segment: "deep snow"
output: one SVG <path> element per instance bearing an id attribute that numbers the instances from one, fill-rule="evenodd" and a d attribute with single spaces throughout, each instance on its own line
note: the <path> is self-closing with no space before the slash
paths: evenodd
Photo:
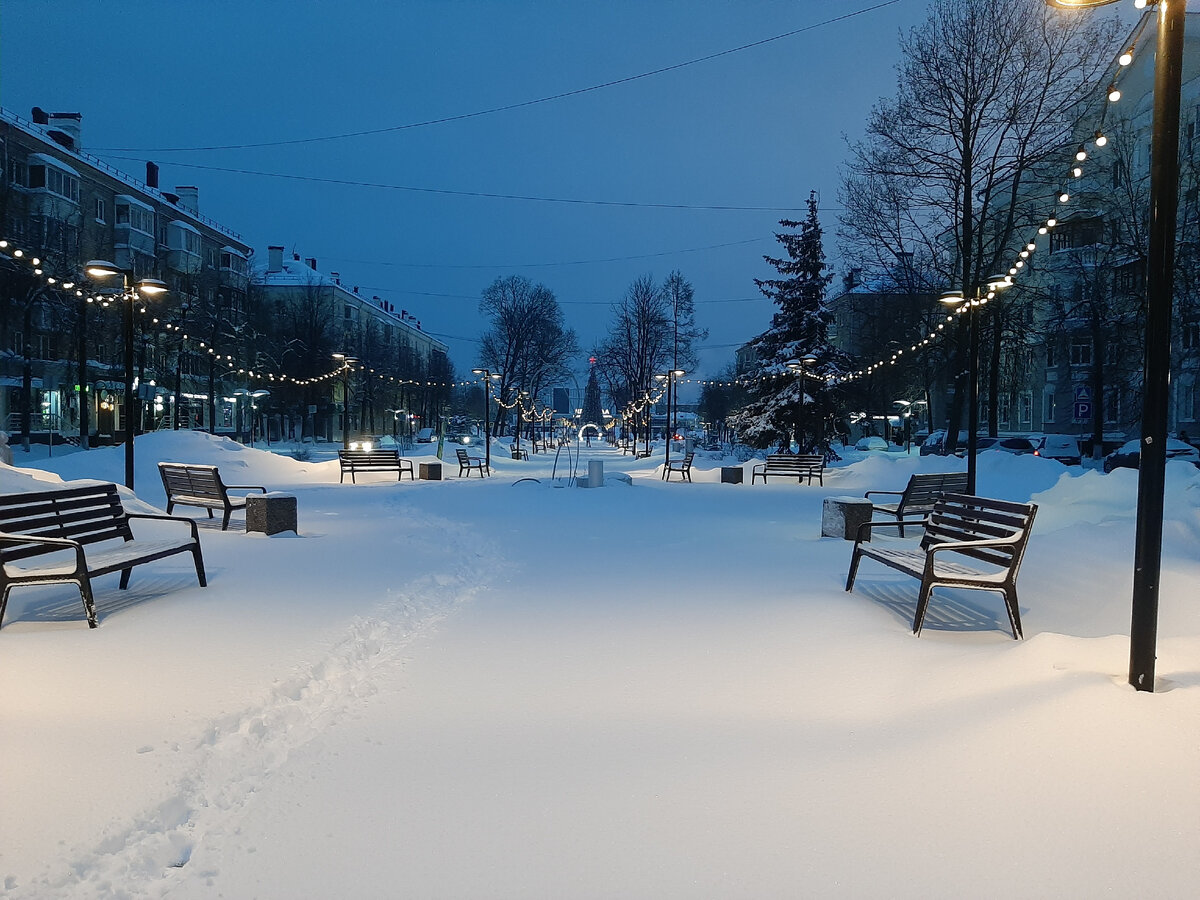
<path id="1" fill-rule="evenodd" d="M 698 455 L 692 485 L 658 479 L 660 457 L 637 462 L 597 447 L 586 452 L 634 479 L 595 490 L 553 486 L 546 456 L 519 463 L 493 457 L 497 476 L 414 483 L 376 476 L 339 486 L 335 460 L 305 462 L 193 433 L 138 437 L 138 497 L 161 507 L 157 459 L 219 464 L 227 482 L 256 483 L 298 495 L 300 535 L 245 535 L 240 515 L 226 534 L 198 513 L 210 586 L 203 590 L 183 557 L 137 568 L 126 593 L 111 575 L 98 582 L 99 629 L 88 630 L 78 598 L 68 587 L 15 591 L 1 631 L 0 876 L 7 897 L 400 897 L 1193 896 L 1200 785 L 1200 615 L 1194 602 L 1200 567 L 1200 473 L 1185 464 L 1169 465 L 1157 694 L 1136 693 L 1125 684 L 1136 472 L 1067 470 L 1053 461 L 991 453 L 981 456 L 980 493 L 1040 503 L 1036 530 L 1018 583 L 1026 640 L 1011 640 L 999 598 L 982 592 L 936 592 L 922 637 L 909 633 L 917 582 L 866 561 L 852 595 L 843 591 L 850 544 L 818 535 L 822 497 L 902 487 L 910 473 L 962 465 L 951 459 L 854 452 L 818 486 L 719 484 L 718 460 Z M 118 448 L 31 459 L 37 469 L 0 470 L 0 491 L 34 489 L 39 479 L 123 478 Z"/>

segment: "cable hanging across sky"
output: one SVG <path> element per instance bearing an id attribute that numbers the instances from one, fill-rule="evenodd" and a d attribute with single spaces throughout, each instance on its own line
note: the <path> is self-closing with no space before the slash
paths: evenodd
<path id="1" fill-rule="evenodd" d="M 238 144 L 185 147 L 139 147 L 93 148 L 93 152 L 121 153 L 126 152 L 149 153 L 198 152 L 251 149 L 309 144 L 377 135 L 461 121 L 515 110 L 590 93 L 667 73 L 766 45 L 817 29 L 861 16 L 902 2 L 902 0 L 884 0 L 873 5 L 839 15 L 774 36 L 645 72 L 551 95 L 480 110 L 421 121 L 365 130 L 313 137 Z"/>

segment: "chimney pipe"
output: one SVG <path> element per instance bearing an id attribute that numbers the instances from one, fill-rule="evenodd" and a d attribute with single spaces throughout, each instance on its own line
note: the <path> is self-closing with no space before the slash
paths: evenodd
<path id="1" fill-rule="evenodd" d="M 159 186 L 159 168 L 153 161 L 146 161 L 146 183 L 148 187 L 157 189 Z"/>
<path id="2" fill-rule="evenodd" d="M 268 260 L 267 273 L 274 273 L 282 272 L 283 268 L 283 252 L 284 248 L 281 246 L 268 246 Z"/>

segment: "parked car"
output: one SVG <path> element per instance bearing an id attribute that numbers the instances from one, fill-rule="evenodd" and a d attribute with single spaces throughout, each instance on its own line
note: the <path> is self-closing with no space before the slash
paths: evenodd
<path id="1" fill-rule="evenodd" d="M 1037 448 L 1032 441 L 1027 438 L 1013 437 L 989 437 L 977 437 L 977 451 L 997 451 L 1010 453 L 1016 455 L 1026 455 L 1035 453 Z"/>
<path id="2" fill-rule="evenodd" d="M 1140 440 L 1134 440 L 1128 442 L 1104 458 L 1103 467 L 1106 474 L 1118 468 L 1139 468 L 1140 458 Z M 1189 462 L 1200 468 L 1200 450 L 1188 444 L 1173 438 L 1167 438 L 1166 455 L 1168 461 L 1175 460 Z"/>
<path id="3" fill-rule="evenodd" d="M 1066 465 L 1081 465 L 1082 455 L 1078 436 L 1067 434 L 1047 434 L 1041 439 L 1035 452 L 1039 456 L 1056 460 Z"/>
<path id="4" fill-rule="evenodd" d="M 855 450 L 868 451 L 887 451 L 889 448 L 888 443 L 884 438 L 877 436 L 866 436 L 859 439 L 855 446 Z"/>
<path id="5" fill-rule="evenodd" d="M 419 443 L 432 443 L 434 440 L 435 429 L 431 428 L 422 428 L 417 432 L 415 440 Z"/>
<path id="6" fill-rule="evenodd" d="M 945 442 L 947 433 L 945 429 L 939 429 L 934 431 L 921 443 L 919 452 L 921 456 L 946 454 Z M 965 446 L 968 439 L 967 431 L 960 431 L 958 439 L 958 451 L 961 452 Z"/>

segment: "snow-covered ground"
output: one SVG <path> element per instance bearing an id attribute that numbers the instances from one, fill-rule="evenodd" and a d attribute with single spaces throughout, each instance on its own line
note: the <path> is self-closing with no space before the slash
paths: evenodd
<path id="1" fill-rule="evenodd" d="M 633 479 L 591 491 L 553 483 L 547 457 L 495 461 L 496 476 L 414 483 L 376 474 L 342 486 L 330 451 L 306 462 L 193 433 L 138 437 L 138 498 L 161 508 L 158 459 L 218 464 L 227 482 L 261 484 L 299 497 L 300 535 L 245 535 L 240 514 L 226 534 L 198 512 L 210 587 L 200 588 L 184 556 L 137 568 L 125 593 L 110 575 L 98 581 L 99 629 L 90 631 L 71 588 L 16 590 L 0 633 L 0 887 L 11 898 L 389 898 L 1194 896 L 1200 778 L 1200 473 L 1185 464 L 1169 465 L 1157 693 L 1136 693 L 1126 683 L 1136 473 L 1069 470 L 1052 461 L 990 453 L 981 458 L 980 493 L 1041 504 L 1019 585 L 1026 640 L 1012 641 L 999 597 L 980 592 L 936 592 L 922 637 L 909 633 L 917 582 L 867 560 L 852 595 L 843 590 L 851 544 L 819 535 L 822 497 L 902 487 L 912 472 L 960 467 L 959 460 L 854 452 L 818 486 L 719 484 L 719 460 L 698 455 L 692 485 L 659 480 L 655 459 L 635 462 L 598 446 L 584 452 Z M 37 469 L 0 470 L 0 491 L 35 489 L 48 478 L 123 480 L 122 448 L 65 453 L 16 457 Z"/>

